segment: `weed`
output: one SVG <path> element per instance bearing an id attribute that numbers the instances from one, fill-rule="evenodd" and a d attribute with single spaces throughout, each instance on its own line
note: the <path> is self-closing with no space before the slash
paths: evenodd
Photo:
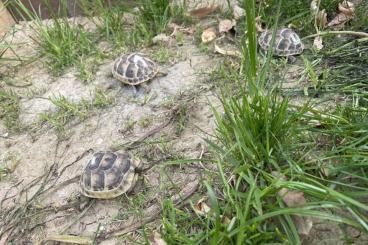
<path id="1" fill-rule="evenodd" d="M 174 51 L 170 49 L 163 45 L 160 45 L 159 48 L 152 53 L 152 59 L 158 62 L 159 63 L 163 63 L 163 64 L 175 61 L 175 60 L 183 58 L 180 56 L 183 56 L 182 55 L 180 51 Z"/>
<path id="2" fill-rule="evenodd" d="M 70 102 L 66 97 L 62 96 L 57 97 L 49 98 L 52 103 L 57 107 L 57 111 L 54 113 L 42 113 L 40 116 L 40 123 L 48 123 L 57 130 L 58 133 L 65 133 L 65 126 L 69 123 L 74 119 L 77 119 L 81 121 L 85 120 L 89 115 L 90 111 L 94 108 L 103 108 L 115 102 L 100 91 L 96 91 L 94 99 L 90 102 L 86 100 L 83 100 L 77 103 Z"/>
<path id="3" fill-rule="evenodd" d="M 177 117 L 176 121 L 177 121 L 176 131 L 176 135 L 180 135 L 184 130 L 186 127 L 188 119 L 188 106 L 185 104 L 181 104 L 176 111 L 176 115 Z"/>
<path id="4" fill-rule="evenodd" d="M 4 124 L 6 128 L 12 132 L 18 132 L 21 128 L 20 122 L 19 120 L 20 108 L 20 104 L 18 96 L 13 92 L 11 91 L 7 91 L 0 89 L 0 119 L 4 120 Z"/>
<path id="5" fill-rule="evenodd" d="M 177 24 L 180 25 L 188 26 L 194 23 L 194 22 L 193 18 L 189 15 L 187 14 L 188 10 L 187 8 L 186 1 L 182 1 L 181 3 L 177 3 L 172 5 L 170 10 L 171 10 L 172 21 Z"/>
<path id="6" fill-rule="evenodd" d="M 1 165 L 0 168 L 0 181 L 11 173 L 13 173 L 18 165 L 19 165 L 20 161 L 19 157 L 14 153 L 12 152 L 8 152 L 3 155 L 3 159 L 1 159 L 0 164 Z"/>
<path id="7" fill-rule="evenodd" d="M 185 40 L 185 36 L 183 32 L 177 32 L 176 36 L 175 34 L 176 41 L 178 45 L 183 45 Z"/>
<path id="8" fill-rule="evenodd" d="M 39 96 L 47 92 L 47 88 L 45 87 L 39 87 L 35 88 L 31 88 L 26 90 L 25 95 L 28 99 L 31 99 L 35 97 L 35 96 Z"/>
<path id="9" fill-rule="evenodd" d="M 138 121 L 133 120 L 130 118 L 126 118 L 124 121 L 124 123 L 123 128 L 118 131 L 123 134 L 129 132 L 131 132 L 133 130 L 134 126 L 137 122 Z"/>
<path id="10" fill-rule="evenodd" d="M 150 119 L 148 118 L 141 118 L 138 122 L 139 126 L 143 128 L 147 128 L 150 124 Z"/>
<path id="11" fill-rule="evenodd" d="M 127 27 L 123 19 L 124 14 L 129 10 L 129 6 L 124 3 L 115 4 L 112 6 L 110 2 L 106 3 L 102 0 L 98 0 L 93 2 L 83 0 L 81 3 L 82 7 L 93 22 L 94 21 L 97 27 L 99 33 L 107 40 L 113 44 L 115 48 L 121 48 L 126 46 L 126 39 L 128 33 L 129 32 L 125 31 Z M 95 16 L 99 16 L 101 19 L 96 20 Z"/>
<path id="12" fill-rule="evenodd" d="M 71 23 L 66 17 L 58 18 L 58 15 L 54 14 L 52 23 L 48 24 L 44 23 L 35 10 L 28 10 L 21 1 L 17 0 L 14 4 L 24 18 L 30 18 L 33 22 L 32 28 L 34 32 L 33 41 L 39 46 L 41 55 L 46 57 L 45 64 L 54 75 L 60 75 L 65 68 L 75 64 L 79 61 L 79 57 L 89 55 L 96 52 L 97 48 L 90 34 L 84 30 L 82 26 Z M 65 1 L 62 1 L 60 5 L 66 8 Z"/>

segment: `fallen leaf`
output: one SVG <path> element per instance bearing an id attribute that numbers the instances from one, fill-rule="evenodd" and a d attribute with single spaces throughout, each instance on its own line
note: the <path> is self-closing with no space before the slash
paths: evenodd
<path id="1" fill-rule="evenodd" d="M 343 1 L 343 2 L 339 4 L 338 8 L 340 12 L 345 14 L 346 15 L 352 15 L 350 16 L 354 15 L 355 11 L 354 4 L 351 2 L 347 1 Z"/>
<path id="2" fill-rule="evenodd" d="M 341 2 L 343 3 L 339 3 L 339 5 L 338 10 L 339 8 L 340 13 L 327 24 L 328 27 L 339 27 L 343 26 L 343 25 L 354 17 L 355 10 L 354 5 L 352 2 L 346 1 Z"/>
<path id="3" fill-rule="evenodd" d="M 199 215 L 203 215 L 201 216 L 208 214 L 211 209 L 206 202 L 207 198 L 206 197 L 202 197 L 204 198 L 199 199 L 195 205 L 194 206 L 194 211 Z"/>
<path id="4" fill-rule="evenodd" d="M 316 15 L 318 11 L 319 5 L 319 0 L 312 0 L 310 6 L 311 13 L 314 15 Z"/>
<path id="5" fill-rule="evenodd" d="M 327 19 L 327 14 L 324 8 L 323 10 L 319 11 L 316 15 L 316 17 L 315 15 L 317 25 L 322 28 L 326 27 L 328 22 Z"/>
<path id="6" fill-rule="evenodd" d="M 219 23 L 219 32 L 221 33 L 230 31 L 236 24 L 235 20 L 224 19 L 226 20 L 221 20 Z"/>
<path id="7" fill-rule="evenodd" d="M 294 216 L 293 215 L 293 219 L 296 226 L 299 234 L 304 235 L 309 235 L 310 232 L 313 226 L 313 222 L 311 218 L 310 217 Z"/>
<path id="8" fill-rule="evenodd" d="M 215 52 L 225 55 L 230 56 L 240 57 L 241 55 L 240 51 L 236 49 L 236 47 L 229 44 L 224 44 L 221 46 L 217 43 L 215 43 Z"/>
<path id="9" fill-rule="evenodd" d="M 93 243 L 93 239 L 86 237 L 70 235 L 53 235 L 48 237 L 43 241 L 48 241 L 61 242 L 75 244 L 91 244 Z"/>
<path id="10" fill-rule="evenodd" d="M 280 196 L 284 202 L 288 207 L 295 207 L 302 206 L 307 203 L 303 192 L 294 190 L 290 190 L 286 188 L 281 188 L 278 192 L 278 196 Z M 307 235 L 311 232 L 310 231 L 313 226 L 313 222 L 311 218 L 294 215 L 293 214 L 293 219 L 296 226 L 299 234 Z M 277 178 L 282 179 L 280 180 L 284 180 L 287 178 L 282 174 L 278 172 L 274 171 L 271 174 Z"/>
<path id="11" fill-rule="evenodd" d="M 313 44 L 313 47 L 317 49 L 317 50 L 321 50 L 323 48 L 322 37 L 323 36 L 319 36 L 315 37 Z"/>
<path id="12" fill-rule="evenodd" d="M 201 36 L 202 42 L 204 43 L 208 43 L 212 41 L 216 38 L 216 33 L 214 28 L 209 28 L 205 30 L 204 30 Z"/>
<path id="13" fill-rule="evenodd" d="M 262 23 L 261 16 L 257 16 L 255 19 L 255 23 L 256 29 L 258 32 L 263 32 L 264 30 L 262 27 Z"/>
<path id="14" fill-rule="evenodd" d="M 245 10 L 237 5 L 234 5 L 233 8 L 233 15 L 235 20 L 238 20 L 245 16 Z"/>
<path id="15" fill-rule="evenodd" d="M 154 231 L 154 232 L 150 239 L 150 244 L 153 245 L 167 245 L 166 241 L 162 239 L 160 233 L 159 233 L 156 231 Z"/>

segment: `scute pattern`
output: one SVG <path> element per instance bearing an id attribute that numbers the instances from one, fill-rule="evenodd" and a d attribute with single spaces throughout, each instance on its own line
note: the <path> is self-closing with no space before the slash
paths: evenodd
<path id="1" fill-rule="evenodd" d="M 291 29 L 287 28 L 282 28 L 284 29 L 277 30 L 276 32 L 274 49 L 273 50 L 274 54 L 278 56 L 287 56 L 296 55 L 302 53 L 304 49 L 304 45 L 301 41 L 298 35 Z M 258 39 L 258 42 L 261 48 L 267 51 L 269 50 L 271 44 L 272 36 L 272 31 L 267 31 L 262 33 Z"/>
<path id="2" fill-rule="evenodd" d="M 143 55 L 139 53 L 132 53 L 123 55 L 117 59 L 115 61 L 114 65 L 112 69 L 112 73 L 115 78 L 124 83 L 131 85 L 137 85 L 141 83 L 145 82 L 153 78 L 158 72 L 158 66 L 151 60 Z"/>
<path id="3" fill-rule="evenodd" d="M 81 186 L 82 194 L 89 197 L 96 198 L 113 198 L 127 192 L 135 184 L 136 176 L 135 170 L 137 166 L 135 161 L 132 155 L 128 153 L 124 153 L 122 154 L 107 151 L 95 153 L 89 161 L 81 177 Z"/>

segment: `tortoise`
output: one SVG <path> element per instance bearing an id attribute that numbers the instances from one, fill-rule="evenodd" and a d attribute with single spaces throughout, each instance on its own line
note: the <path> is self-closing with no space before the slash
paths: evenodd
<path id="1" fill-rule="evenodd" d="M 168 74 L 165 72 L 160 70 L 157 64 L 152 60 L 143 54 L 134 52 L 135 53 L 131 53 L 122 55 L 115 60 L 112 70 L 113 77 L 125 84 L 132 85 L 136 92 L 135 86 L 142 84 L 150 80 L 159 74 L 164 75 Z"/>
<path id="2" fill-rule="evenodd" d="M 292 55 L 297 55 L 303 52 L 304 48 L 304 45 L 295 31 L 289 28 L 283 28 L 276 31 L 275 38 L 275 42 L 273 48 L 273 54 L 276 56 L 284 56 L 290 59 L 290 61 L 294 61 L 295 59 Z M 270 49 L 272 37 L 272 31 L 265 31 L 260 34 L 258 39 L 258 43 L 263 50 L 267 51 Z"/>
<path id="3" fill-rule="evenodd" d="M 138 176 L 137 170 L 142 169 L 142 164 L 140 160 L 128 152 L 122 152 L 100 151 L 93 154 L 92 158 L 88 162 L 81 176 L 80 180 L 81 194 L 90 198 L 107 199 L 112 199 L 124 193 L 130 192 L 135 186 Z"/>

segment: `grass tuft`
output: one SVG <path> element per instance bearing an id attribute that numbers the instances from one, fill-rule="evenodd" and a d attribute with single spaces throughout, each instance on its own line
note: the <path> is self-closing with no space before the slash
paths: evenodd
<path id="1" fill-rule="evenodd" d="M 109 97 L 101 91 L 95 91 L 94 99 L 91 101 L 83 100 L 77 103 L 70 102 L 66 97 L 62 96 L 50 98 L 50 101 L 57 107 L 57 111 L 54 113 L 42 113 L 40 116 L 40 124 L 48 123 L 55 128 L 58 133 L 65 133 L 66 127 L 72 120 L 76 119 L 82 121 L 89 117 L 90 112 L 94 108 L 103 108 L 114 103 L 113 99 Z"/>
<path id="2" fill-rule="evenodd" d="M 45 57 L 45 64 L 53 75 L 59 75 L 67 68 L 78 63 L 80 57 L 90 55 L 94 53 L 98 53 L 97 47 L 92 38 L 91 34 L 85 31 L 83 27 L 74 23 L 67 19 L 67 17 L 59 16 L 62 14 L 53 12 L 53 18 L 51 23 L 47 23 L 41 19 L 40 15 L 36 11 L 35 9 L 29 10 L 20 0 L 15 0 L 14 6 L 23 17 L 23 19 L 32 19 L 32 24 L 31 26 L 34 32 L 34 36 L 32 36 L 33 41 L 37 44 L 40 50 L 40 55 Z M 62 12 L 66 12 L 66 1 L 61 1 Z"/>
<path id="3" fill-rule="evenodd" d="M 2 89 L 0 89 L 0 117 L 4 122 L 4 126 L 9 130 L 12 132 L 18 132 L 21 128 L 20 122 L 19 120 L 20 108 L 20 104 L 18 96 L 13 92 L 11 91 L 6 91 Z"/>

